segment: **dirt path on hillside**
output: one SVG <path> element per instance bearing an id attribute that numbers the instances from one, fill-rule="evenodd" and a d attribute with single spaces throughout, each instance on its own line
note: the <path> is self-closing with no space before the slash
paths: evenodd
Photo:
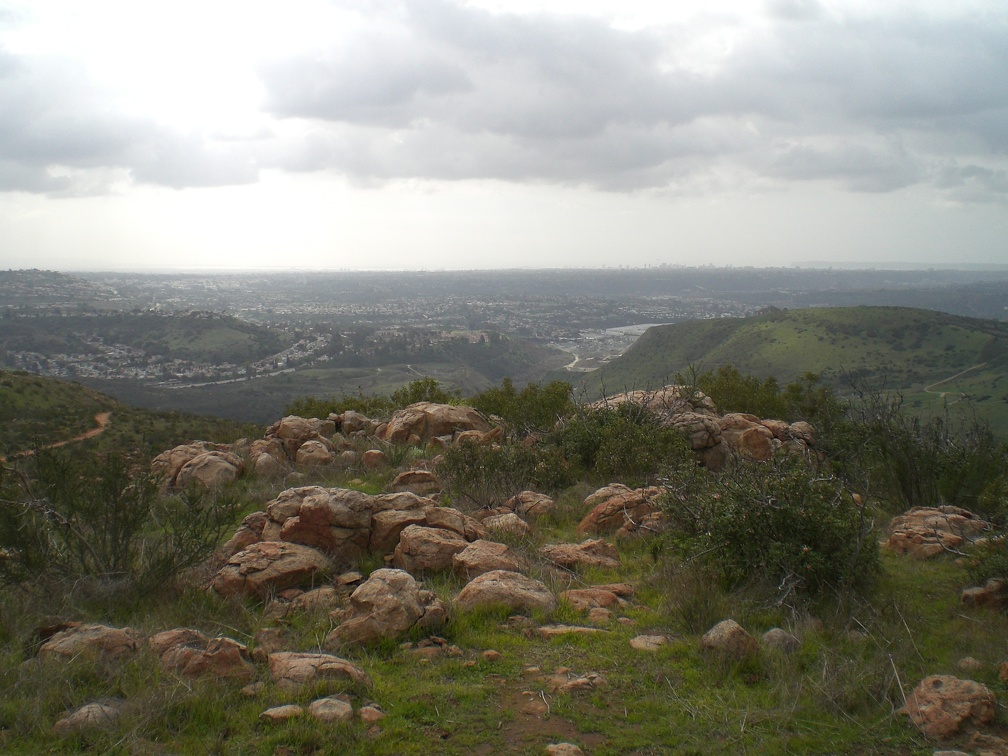
<path id="1" fill-rule="evenodd" d="M 965 394 L 957 391 L 949 392 L 942 391 L 938 392 L 932 391 L 932 388 L 957 379 L 970 372 L 981 368 L 986 367 L 987 363 L 985 362 L 970 367 L 950 377 L 931 384 L 923 388 L 923 393 L 940 393 L 940 398 L 944 399 L 947 394 L 955 394 L 959 396 L 955 401 L 957 402 L 962 399 Z"/>
<path id="2" fill-rule="evenodd" d="M 50 449 L 64 446 L 96 437 L 105 431 L 109 425 L 111 420 L 111 412 L 102 412 L 97 414 L 93 417 L 98 426 L 74 437 L 51 443 L 42 447 L 42 449 Z M 36 450 L 28 450 L 11 455 L 13 459 L 17 459 L 32 456 Z M 8 461 L 6 457 L 0 456 L 0 463 Z"/>

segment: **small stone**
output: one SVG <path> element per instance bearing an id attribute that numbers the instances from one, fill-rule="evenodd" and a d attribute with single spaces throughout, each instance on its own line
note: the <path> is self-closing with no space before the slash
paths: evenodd
<path id="1" fill-rule="evenodd" d="M 798 649 L 801 645 L 799 639 L 790 633 L 780 628 L 772 628 L 762 635 L 762 642 L 764 646 L 786 653 L 790 653 Z"/>
<path id="2" fill-rule="evenodd" d="M 241 688 L 240 692 L 244 697 L 253 698 L 260 694 L 265 688 L 265 683 L 261 681 L 256 681 L 258 682 L 251 683 Z"/>
<path id="3" fill-rule="evenodd" d="M 967 672 L 976 672 L 983 669 L 983 665 L 980 661 L 973 657 L 964 657 L 958 661 L 956 666 L 960 671 Z"/>
<path id="4" fill-rule="evenodd" d="M 667 645 L 668 641 L 667 637 L 663 635 L 640 635 L 630 640 L 630 646 L 636 650 L 655 652 Z"/>
<path id="5" fill-rule="evenodd" d="M 616 621 L 621 625 L 629 627 L 635 626 L 637 625 L 637 621 L 631 618 L 625 617 L 621 617 Z"/>
<path id="6" fill-rule="evenodd" d="M 574 744 L 563 742 L 564 743 L 549 744 L 546 748 L 546 753 L 549 756 L 583 756 L 583 752 L 581 748 Z"/>
<path id="7" fill-rule="evenodd" d="M 577 634 L 584 635 L 608 632 L 598 627 L 573 626 L 565 625 L 549 625 L 540 627 L 538 632 L 541 637 L 545 639 L 549 639 L 566 635 L 572 635 Z"/>
<path id="8" fill-rule="evenodd" d="M 733 619 L 727 619 L 712 627 L 701 639 L 701 650 L 717 652 L 736 659 L 741 659 L 759 652 L 759 643 Z"/>
<path id="9" fill-rule="evenodd" d="M 358 716 L 365 725 L 373 725 L 385 717 L 385 714 L 379 706 L 375 704 L 372 704 L 362 707 L 358 711 Z"/>
<path id="10" fill-rule="evenodd" d="M 273 724 L 281 724 L 304 715 L 304 710 L 301 706 L 293 704 L 289 704 L 270 708 L 264 711 L 259 716 L 260 720 Z"/>
<path id="11" fill-rule="evenodd" d="M 83 706 L 56 722 L 54 726 L 55 733 L 62 736 L 79 733 L 110 728 L 118 722 L 120 715 L 119 705 L 106 702 L 93 702 Z"/>
<path id="12" fill-rule="evenodd" d="M 308 713 L 316 720 L 329 723 L 350 721 L 353 717 L 353 707 L 349 702 L 334 696 L 313 700 L 308 709 Z"/>
<path id="13" fill-rule="evenodd" d="M 612 612 L 606 608 L 596 607 L 589 610 L 587 617 L 587 619 L 590 623 L 600 625 L 609 623 L 612 618 Z"/>
<path id="14" fill-rule="evenodd" d="M 492 649 L 488 649 L 483 652 L 481 656 L 483 660 L 490 662 L 494 662 L 499 661 L 503 659 L 503 654 L 497 651 Z"/>

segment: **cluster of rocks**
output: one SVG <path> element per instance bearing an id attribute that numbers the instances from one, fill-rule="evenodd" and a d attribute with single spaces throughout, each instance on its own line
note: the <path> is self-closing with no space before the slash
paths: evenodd
<path id="1" fill-rule="evenodd" d="M 711 470 L 721 470 L 731 456 L 736 455 L 751 461 L 769 461 L 780 449 L 805 454 L 815 447 L 815 431 L 809 423 L 802 421 L 791 423 L 773 419 L 761 419 L 754 415 L 743 413 L 718 414 L 712 399 L 699 391 L 691 391 L 683 386 L 669 385 L 654 391 L 633 391 L 606 398 L 592 406 L 618 406 L 625 403 L 633 403 L 643 406 L 657 415 L 665 426 L 679 430 L 686 436 L 701 462 Z"/>
<path id="2" fill-rule="evenodd" d="M 179 489 L 196 482 L 209 487 L 229 483 L 246 470 L 265 477 L 289 470 L 338 464 L 374 467 L 384 463 L 386 456 L 382 449 L 359 450 L 364 440 L 368 443 L 443 447 L 453 443 L 493 444 L 503 438 L 503 429 L 471 407 L 420 401 L 396 412 L 386 421 L 374 420 L 351 410 L 322 419 L 286 416 L 269 427 L 261 439 L 227 445 L 196 441 L 159 454 L 151 465 L 154 472 L 163 476 L 165 488 Z M 806 453 L 815 445 L 814 429 L 806 422 L 789 423 L 740 413 L 717 414 L 713 401 L 699 392 L 691 393 L 678 386 L 667 386 L 654 392 L 634 391 L 607 398 L 597 406 L 616 406 L 630 401 L 656 412 L 665 425 L 683 431 L 700 461 L 710 469 L 721 469 L 729 457 L 736 454 L 747 460 L 767 461 L 782 449 Z"/>

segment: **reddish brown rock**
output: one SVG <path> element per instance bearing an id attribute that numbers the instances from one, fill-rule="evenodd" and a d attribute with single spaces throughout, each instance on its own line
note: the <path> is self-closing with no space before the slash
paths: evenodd
<path id="1" fill-rule="evenodd" d="M 1008 606 L 1008 581 L 997 578 L 991 578 L 982 586 L 971 587 L 963 590 L 961 594 L 961 602 L 967 606 L 988 608 L 998 610 Z"/>
<path id="2" fill-rule="evenodd" d="M 460 609 L 467 610 L 482 606 L 506 606 L 509 610 L 517 612 L 529 612 L 540 611 L 548 613 L 556 609 L 556 598 L 542 583 L 516 572 L 501 570 L 495 570 L 476 577 L 463 588 L 456 600 L 456 604 Z"/>
<path id="3" fill-rule="evenodd" d="M 447 435 L 453 436 L 458 432 L 474 430 L 484 433 L 489 432 L 493 426 L 477 411 L 470 407 L 423 402 L 419 402 L 396 412 L 384 427 L 380 428 L 378 432 L 382 440 L 397 443 L 407 443 L 414 439 L 423 444 L 433 438 Z"/>
<path id="4" fill-rule="evenodd" d="M 410 525 L 425 525 L 427 521 L 423 510 L 411 509 L 413 510 L 389 510 L 376 513 L 372 521 L 372 527 L 370 539 L 370 549 L 373 554 L 385 555 L 393 553 L 399 542 L 402 531 Z"/>
<path id="5" fill-rule="evenodd" d="M 402 531 L 399 542 L 393 554 L 392 563 L 395 567 L 411 573 L 428 572 L 440 572 L 451 568 L 454 556 L 465 549 L 470 544 L 463 537 L 452 531 L 439 528 L 410 525 Z"/>
<path id="6" fill-rule="evenodd" d="M 55 723 L 53 728 L 56 735 L 63 736 L 78 735 L 96 731 L 110 729 L 118 723 L 121 715 L 122 702 L 116 701 L 99 701 L 87 704 L 66 715 Z"/>
<path id="7" fill-rule="evenodd" d="M 117 628 L 99 624 L 87 623 L 69 623 L 66 628 L 51 635 L 38 649 L 39 657 L 45 659 L 68 659 L 80 656 L 95 656 L 106 660 L 119 659 L 133 654 L 138 650 L 140 640 L 138 634 L 130 628 Z"/>
<path id="8" fill-rule="evenodd" d="M 901 711 L 929 738 L 940 740 L 954 736 L 965 724 L 982 725 L 991 721 L 995 715 L 996 703 L 994 695 L 986 686 L 971 680 L 964 680 L 948 675 L 933 675 L 924 679 L 907 698 L 906 705 Z"/>
<path id="9" fill-rule="evenodd" d="M 777 449 L 781 446 L 781 442 L 775 438 L 771 430 L 764 425 L 757 416 L 740 413 L 730 413 L 720 418 L 721 435 L 735 453 L 739 454 L 742 458 L 752 461 L 764 462 L 770 460 Z"/>
<path id="10" fill-rule="evenodd" d="M 530 531 L 529 525 L 516 514 L 512 512 L 490 516 L 482 520 L 483 526 L 491 533 L 501 533 L 517 537 L 521 537 L 527 535 Z"/>
<path id="11" fill-rule="evenodd" d="M 759 642 L 732 619 L 726 619 L 713 627 L 701 638 L 701 646 L 702 650 L 721 654 L 734 659 L 743 659 L 759 652 Z"/>
<path id="12" fill-rule="evenodd" d="M 269 518 L 264 511 L 252 513 L 245 517 L 234 534 L 218 551 L 218 557 L 224 560 L 228 559 L 236 553 L 261 540 L 264 529 Z"/>
<path id="13" fill-rule="evenodd" d="M 523 572 L 527 566 L 522 558 L 506 545 L 481 539 L 468 544 L 463 550 L 454 555 L 452 562 L 454 570 L 470 578 L 495 570 L 507 570 L 515 572 Z"/>
<path id="14" fill-rule="evenodd" d="M 401 473 L 389 484 L 389 491 L 394 492 L 410 492 L 422 496 L 426 496 L 441 491 L 441 483 L 433 473 L 426 470 L 409 470 Z"/>
<path id="15" fill-rule="evenodd" d="M 262 541 L 234 554 L 214 578 L 212 584 L 213 589 L 222 596 L 240 595 L 249 597 L 264 598 L 283 589 L 310 583 L 332 568 L 332 561 L 316 549 L 298 544 L 274 541 Z"/>
<path id="16" fill-rule="evenodd" d="M 373 572 L 371 576 L 352 593 L 349 600 L 349 606 L 340 623 L 326 638 L 325 644 L 328 649 L 336 649 L 347 643 L 366 645 L 385 639 L 394 639 L 402 636 L 419 624 L 427 629 L 432 629 L 435 614 L 442 621 L 447 617 L 444 608 L 434 594 L 421 590 L 412 576 L 402 570 L 390 569 L 380 569 Z M 432 614 L 427 623 L 421 622 L 428 613 Z"/>
<path id="17" fill-rule="evenodd" d="M 295 455 L 295 463 L 300 466 L 325 466 L 330 465 L 335 461 L 335 456 L 329 444 L 325 443 L 322 439 L 311 439 L 300 445 Z"/>
<path id="18" fill-rule="evenodd" d="M 272 679 L 279 688 L 294 689 L 313 684 L 320 679 L 340 679 L 347 680 L 367 686 L 371 686 L 371 681 L 362 669 L 348 661 L 330 654 L 318 653 L 278 652 L 269 655 L 269 668 Z"/>
<path id="19" fill-rule="evenodd" d="M 294 704 L 287 704 L 269 708 L 259 715 L 259 719 L 267 723 L 276 725 L 285 723 L 303 716 L 305 711 L 300 705 Z"/>
<path id="20" fill-rule="evenodd" d="M 887 544 L 891 550 L 920 559 L 929 559 L 944 553 L 961 549 L 966 541 L 977 538 L 984 532 L 991 529 L 991 525 L 967 510 L 951 506 L 936 507 L 916 507 L 892 519 L 889 526 L 890 535 Z"/>
<path id="21" fill-rule="evenodd" d="M 184 464 L 178 472 L 174 482 L 175 488 L 184 489 L 191 485 L 198 484 L 205 488 L 217 488 L 233 482 L 240 476 L 244 469 L 244 464 L 239 456 L 227 451 L 209 451 L 198 455 Z"/>
<path id="22" fill-rule="evenodd" d="M 532 520 L 537 519 L 553 512 L 555 508 L 555 501 L 547 495 L 531 491 L 523 491 L 505 502 L 504 507 L 526 520 Z"/>
<path id="23" fill-rule="evenodd" d="M 577 528 L 577 533 L 614 533 L 618 531 L 629 532 L 636 530 L 645 519 L 656 512 L 654 501 L 661 492 L 660 488 L 654 487 L 633 490 L 623 486 L 614 485 L 599 490 L 585 499 L 585 505 L 592 507 L 591 511 L 586 515 Z"/>
<path id="24" fill-rule="evenodd" d="M 587 611 L 594 608 L 610 608 L 618 607 L 624 603 L 622 599 L 614 593 L 603 588 L 594 587 L 579 589 L 572 589 L 562 592 L 561 598 L 566 599 L 572 608 L 578 611 Z"/>
<path id="25" fill-rule="evenodd" d="M 252 679 L 255 673 L 247 647 L 229 638 L 220 637 L 211 639 L 192 629 L 177 629 L 161 632 L 149 639 L 148 644 L 158 656 L 164 669 L 175 672 L 184 677 L 191 678 L 233 679 L 246 682 Z"/>
<path id="26" fill-rule="evenodd" d="M 361 456 L 361 462 L 365 469 L 372 470 L 379 468 L 387 464 L 387 455 L 381 450 L 372 449 L 364 452 Z"/>
<path id="27" fill-rule="evenodd" d="M 540 553 L 555 564 L 566 569 L 574 569 L 596 567 L 608 569 L 617 569 L 620 565 L 620 556 L 616 548 L 602 539 L 588 539 L 579 544 L 554 544 L 545 546 L 540 549 Z"/>

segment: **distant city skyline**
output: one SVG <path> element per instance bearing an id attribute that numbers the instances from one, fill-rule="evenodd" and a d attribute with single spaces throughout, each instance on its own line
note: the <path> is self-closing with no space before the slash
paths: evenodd
<path id="1" fill-rule="evenodd" d="M 436 270 L 680 265 L 789 266 L 996 266 L 1008 263 L 1008 6 L 988 0 L 871 3 L 858 0 L 721 0 L 656 9 L 642 0 L 371 0 L 367 2 L 308 0 L 286 6 L 253 1 L 133 3 L 122 0 L 0 0 L 0 268 L 87 270 Z"/>

